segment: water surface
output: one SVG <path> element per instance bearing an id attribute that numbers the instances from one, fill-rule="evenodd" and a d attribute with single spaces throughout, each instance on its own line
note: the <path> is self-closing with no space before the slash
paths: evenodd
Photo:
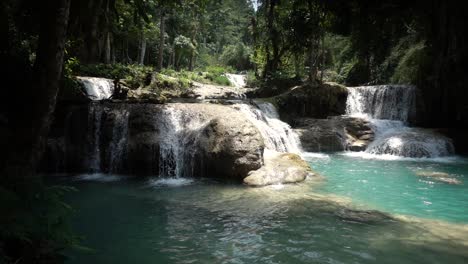
<path id="1" fill-rule="evenodd" d="M 304 184 L 253 188 L 224 184 L 207 180 L 181 179 L 157 179 L 133 180 L 127 177 L 102 175 L 85 175 L 53 181 L 74 186 L 80 191 L 69 195 L 68 201 L 77 211 L 73 223 L 79 233 L 84 235 L 83 245 L 93 248 L 94 252 L 69 252 L 70 259 L 68 263 L 427 263 L 468 263 L 467 184 L 455 185 L 426 181 L 414 175 L 414 171 L 431 169 L 450 173 L 462 181 L 466 179 L 467 164 L 463 162 L 384 161 L 337 155 L 307 155 L 307 159 L 313 164 L 315 169 L 327 176 L 323 181 L 309 180 Z M 379 209 L 385 213 L 370 210 Z"/>

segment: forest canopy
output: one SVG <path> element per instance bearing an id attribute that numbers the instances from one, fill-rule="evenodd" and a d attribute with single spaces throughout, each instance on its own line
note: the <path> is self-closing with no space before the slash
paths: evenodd
<path id="1" fill-rule="evenodd" d="M 206 81 L 211 84 L 230 85 L 225 75 L 228 71 L 248 74 L 249 84 L 268 89 L 283 80 L 309 85 L 311 90 L 327 82 L 335 82 L 349 86 L 376 84 L 407 84 L 416 86 L 423 99 L 421 103 L 425 119 L 421 125 L 429 127 L 468 127 L 468 76 L 464 71 L 468 65 L 468 27 L 466 22 L 467 6 L 461 2 L 437 0 L 425 1 L 384 0 L 380 1 L 350 0 L 105 0 L 3 0 L 0 4 L 0 59 L 6 65 L 0 112 L 0 126 L 10 129 L 3 134 L 6 144 L 0 155 L 1 182 L 0 195 L 18 203 L 14 212 L 7 205 L 0 210 L 11 213 L 0 229 L 0 256 L 18 257 L 23 254 L 31 258 L 59 251 L 76 241 L 63 231 L 62 212 L 67 208 L 59 201 L 64 189 L 46 190 L 36 172 L 60 93 L 73 86 L 76 76 L 83 75 L 104 77 L 116 80 L 124 79 L 131 90 L 152 82 L 154 76 L 161 78 L 160 82 L 171 89 L 170 81 L 178 80 L 178 86 L 188 87 L 191 81 Z M 42 219 L 36 223 L 17 220 L 20 213 L 23 219 Z M 38 200 L 42 207 L 46 203 L 47 210 L 33 210 Z M 21 250 L 11 252 L 6 245 L 13 245 Z M 50 207 L 60 207 L 60 214 L 56 214 Z M 41 229 L 42 224 L 47 225 L 51 222 L 50 229 Z"/>

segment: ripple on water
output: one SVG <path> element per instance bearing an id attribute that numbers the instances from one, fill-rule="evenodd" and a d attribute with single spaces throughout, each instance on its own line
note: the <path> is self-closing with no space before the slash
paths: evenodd
<path id="1" fill-rule="evenodd" d="M 72 178 L 76 181 L 86 181 L 105 182 L 113 182 L 122 180 L 126 178 L 125 176 L 119 175 L 115 175 L 99 173 L 94 173 L 96 174 L 84 174 L 75 176 Z"/>

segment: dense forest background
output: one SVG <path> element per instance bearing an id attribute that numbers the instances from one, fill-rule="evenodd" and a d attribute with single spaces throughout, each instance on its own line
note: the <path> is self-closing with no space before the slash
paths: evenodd
<path id="1" fill-rule="evenodd" d="M 201 72 L 208 72 L 210 81 L 225 85 L 224 72 L 244 72 L 248 74 L 250 85 L 266 86 L 278 80 L 292 80 L 319 85 L 327 80 L 351 86 L 359 85 L 396 83 L 417 85 L 421 94 L 422 126 L 462 128 L 468 126 L 468 78 L 464 71 L 467 67 L 468 26 L 465 20 L 467 9 L 462 2 L 436 0 L 426 1 L 385 0 L 381 1 L 346 0 L 261 0 L 252 2 L 248 0 L 51 0 L 44 1 L 26 0 L 5 0 L 0 3 L 0 59 L 4 63 L 0 121 L 3 151 L 0 156 L 1 186 L 2 201 L 0 241 L 0 261 L 21 261 L 15 263 L 29 263 L 41 259 L 53 258 L 55 262 L 61 262 L 56 253 L 75 243 L 75 238 L 64 230 L 65 205 L 60 204 L 60 197 L 64 189 L 45 189 L 35 171 L 56 103 L 57 95 L 73 85 L 73 76 L 82 74 L 134 80 L 137 85 L 153 72 L 195 78 Z"/>

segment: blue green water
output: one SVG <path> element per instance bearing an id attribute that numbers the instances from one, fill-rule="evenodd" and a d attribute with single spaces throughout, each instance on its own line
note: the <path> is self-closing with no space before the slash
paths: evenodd
<path id="1" fill-rule="evenodd" d="M 353 157 L 343 154 L 337 154 L 318 158 L 308 158 L 312 167 L 321 174 L 326 176 L 327 182 L 315 190 L 324 193 L 332 193 L 352 198 L 354 203 L 392 213 L 416 216 L 425 218 L 445 220 L 451 222 L 468 223 L 468 160 L 463 158 L 453 158 L 434 160 L 415 159 L 387 160 L 365 159 L 358 156 Z M 418 172 L 429 172 L 446 173 L 449 178 L 458 180 L 459 184 L 448 184 L 429 177 L 422 177 L 417 175 Z"/>
<path id="2" fill-rule="evenodd" d="M 307 158 L 316 170 L 327 176 L 326 180 L 317 184 L 313 179 L 301 184 L 260 188 L 250 188 L 238 185 L 230 185 L 209 180 L 175 179 L 171 180 L 149 179 L 134 180 L 124 177 L 108 175 L 84 175 L 77 177 L 53 179 L 55 183 L 71 185 L 77 188 L 80 192 L 68 195 L 67 200 L 77 212 L 73 220 L 76 231 L 84 237 L 82 244 L 94 250 L 90 252 L 68 251 L 69 263 L 245 263 L 445 263 L 468 263 L 468 256 L 467 193 L 467 164 L 465 160 L 450 162 L 391 161 L 371 160 L 340 155 L 331 155 L 324 158 Z M 420 170 L 430 170 L 446 172 L 464 182 L 461 186 L 434 182 L 415 176 L 414 172 Z M 404 220 L 392 217 L 393 213 L 418 216 L 416 220 Z M 371 211 L 360 211 L 356 208 L 378 209 L 392 214 L 387 215 Z M 352 198 L 352 204 L 342 204 L 339 197 Z M 435 222 L 428 219 L 443 219 Z"/>

